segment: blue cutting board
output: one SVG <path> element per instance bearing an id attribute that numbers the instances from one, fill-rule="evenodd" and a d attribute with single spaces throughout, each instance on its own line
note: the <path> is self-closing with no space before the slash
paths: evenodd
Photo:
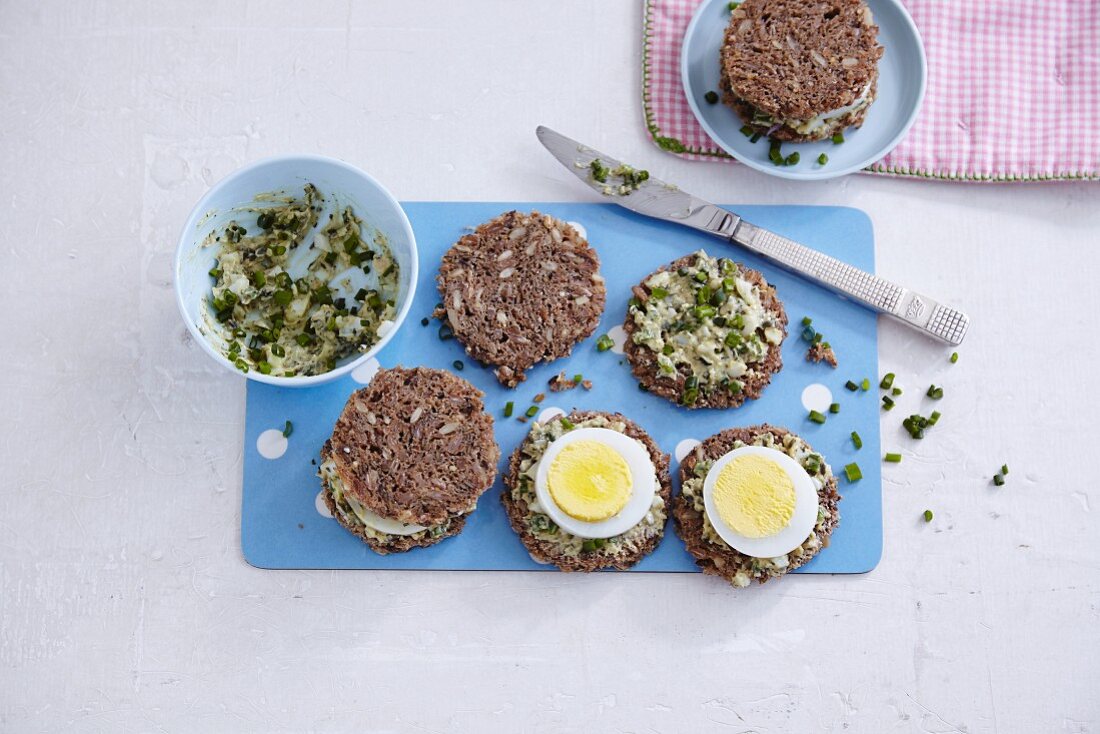
<path id="1" fill-rule="evenodd" d="M 415 202 L 404 204 L 416 235 L 421 265 L 416 297 L 406 323 L 377 358 L 382 367 L 419 365 L 452 370 L 456 358 L 466 363 L 461 375 L 483 391 L 502 453 L 501 472 L 530 425 L 502 417 L 503 404 L 512 400 L 521 416 L 537 393 L 547 393 L 540 410 L 555 407 L 619 411 L 642 426 L 673 459 L 673 477 L 679 476 L 675 448 L 686 439 L 701 440 L 724 428 L 769 422 L 798 432 L 825 456 L 839 477 L 845 465 L 858 460 L 864 478 L 851 485 L 841 476 L 841 521 L 828 547 L 799 571 L 813 573 L 856 573 L 870 571 L 880 559 L 882 546 L 879 410 L 877 390 L 849 392 L 843 384 L 868 378 L 877 385 L 877 317 L 754 256 L 690 229 L 642 217 L 611 204 Z M 428 548 L 383 557 L 318 510 L 320 485 L 313 462 L 350 394 L 369 378 L 373 365 L 335 382 L 314 388 L 290 389 L 248 382 L 244 454 L 242 545 L 245 559 L 256 567 L 278 569 L 549 570 L 531 559 L 508 523 L 498 496 L 504 488 L 501 479 L 482 497 L 461 534 Z M 583 225 L 600 256 L 608 293 L 606 310 L 596 334 L 578 345 L 571 356 L 530 370 L 527 381 L 513 391 L 500 386 L 490 371 L 467 357 L 456 340 L 439 341 L 438 324 L 420 325 L 438 300 L 435 278 L 441 256 L 466 230 L 510 209 L 537 210 Z M 783 349 L 784 366 L 760 399 L 733 410 L 686 410 L 639 390 L 621 353 L 596 351 L 596 337 L 622 324 L 631 287 L 659 266 L 702 247 L 714 255 L 727 254 L 764 273 L 784 302 L 791 325 Z M 873 226 L 861 210 L 833 207 L 739 205 L 732 208 L 749 220 L 871 272 L 874 268 Z M 697 569 L 669 521 L 663 543 L 632 571 L 689 572 Z M 805 361 L 806 343 L 800 339 L 801 319 L 808 314 L 837 352 L 839 369 Z M 808 386 L 828 403 L 827 390 L 842 409 L 821 426 L 809 421 L 803 394 Z M 548 392 L 547 381 L 564 368 L 567 375 L 582 373 L 595 384 L 591 391 Z M 852 430 L 860 433 L 864 447 L 857 452 L 849 438 Z M 286 442 L 280 434 L 288 419 L 294 426 Z"/>

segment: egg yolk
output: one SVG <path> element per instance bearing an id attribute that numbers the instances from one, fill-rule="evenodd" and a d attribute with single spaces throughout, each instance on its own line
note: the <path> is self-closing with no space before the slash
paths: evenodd
<path id="1" fill-rule="evenodd" d="M 788 525 L 793 515 L 796 503 L 796 495 L 793 480 L 779 464 L 763 456 L 748 454 L 733 459 L 722 468 L 714 484 L 713 499 L 720 518 L 737 533 L 747 538 L 761 538 L 775 535 Z"/>
<path id="2" fill-rule="evenodd" d="M 599 522 L 615 516 L 624 508 L 631 496 L 633 483 L 631 471 L 625 459 L 613 449 L 596 441 L 578 440 L 564 447 L 553 460 L 547 475 L 547 487 L 553 500 L 564 513 L 575 519 L 587 522 Z"/>

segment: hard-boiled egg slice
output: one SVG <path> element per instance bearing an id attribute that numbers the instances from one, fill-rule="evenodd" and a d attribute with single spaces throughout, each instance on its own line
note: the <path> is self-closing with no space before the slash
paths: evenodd
<path id="1" fill-rule="evenodd" d="M 583 538 L 608 538 L 623 533 L 641 521 L 650 509 L 656 489 L 656 470 L 646 448 L 637 441 L 619 432 L 603 428 L 578 428 L 565 433 L 548 446 L 537 468 L 535 480 L 536 495 L 543 511 L 564 531 Z"/>
<path id="2" fill-rule="evenodd" d="M 405 536 L 414 534 L 427 529 L 427 527 L 414 524 L 408 524 L 382 517 L 368 509 L 352 497 L 345 495 L 345 499 L 359 520 L 365 525 L 379 532 L 391 535 Z"/>
<path id="3" fill-rule="evenodd" d="M 806 541 L 818 520 L 818 496 L 812 479 L 799 463 L 780 450 L 759 446 L 744 446 L 725 454 L 712 465 L 704 481 L 704 503 L 707 516 L 718 535 L 734 549 L 748 556 L 760 558 L 773 558 L 786 555 Z"/>

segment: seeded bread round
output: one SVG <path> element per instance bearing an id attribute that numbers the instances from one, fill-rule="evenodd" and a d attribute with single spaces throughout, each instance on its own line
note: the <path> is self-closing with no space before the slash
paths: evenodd
<path id="1" fill-rule="evenodd" d="M 877 42 L 878 29 L 864 0 L 829 0 L 809 3 L 798 0 L 745 0 L 732 11 L 720 53 L 720 77 L 725 99 L 754 130 L 781 140 L 797 141 L 822 139 L 849 125 L 860 125 L 876 91 L 877 64 L 884 50 Z M 806 120 L 854 104 L 865 92 L 870 95 L 867 105 L 810 132 L 800 132 L 787 125 L 775 126 L 785 120 Z M 764 123 L 753 122 L 757 111 L 775 121 Z"/>
<path id="2" fill-rule="evenodd" d="M 469 355 L 480 362 L 495 366 L 495 374 L 501 383 L 512 388 L 525 379 L 525 371 L 537 363 L 570 355 L 573 345 L 594 333 L 606 302 L 606 290 L 597 254 L 573 227 L 549 215 L 511 211 L 483 224 L 453 245 L 443 257 L 437 281 L 442 303 L 433 315 L 446 320 Z"/>
<path id="3" fill-rule="evenodd" d="M 403 369 L 380 369 L 369 385 L 352 394 L 321 452 L 323 460 L 332 462 L 347 494 L 382 518 L 426 526 L 438 526 L 468 512 L 495 479 L 500 452 L 493 435 L 493 420 L 483 411 L 482 392 L 463 379 L 443 370 L 423 368 Z"/>
<path id="4" fill-rule="evenodd" d="M 623 326 L 626 336 L 624 349 L 633 373 L 640 385 L 648 392 L 680 404 L 690 370 L 687 365 L 680 365 L 674 378 L 664 376 L 658 365 L 658 355 L 647 346 L 635 343 L 633 337 L 637 328 L 629 309 Z M 782 369 L 781 342 L 770 346 L 763 360 L 753 365 L 755 371 L 744 379 L 741 391 L 715 390 L 708 393 L 701 392 L 696 402 L 687 408 L 736 408 L 749 399 L 757 399 L 770 382 L 773 375 Z M 758 271 L 738 265 L 740 276 L 759 288 L 761 303 L 765 310 L 773 314 L 785 337 L 788 320 L 785 310 L 774 289 Z M 633 295 L 644 303 L 651 296 L 645 283 L 657 272 L 675 270 L 692 264 L 695 254 L 686 256 L 660 268 L 632 289 Z"/>
<path id="5" fill-rule="evenodd" d="M 634 547 L 624 548 L 617 552 L 610 552 L 607 547 L 571 554 L 566 554 L 558 543 L 536 537 L 529 523 L 532 515 L 527 503 L 519 494 L 524 449 L 530 440 L 527 436 L 510 458 L 509 471 L 505 478 L 506 487 L 501 498 L 512 527 L 527 549 L 532 558 L 538 562 L 557 566 L 561 570 L 587 572 L 607 568 L 628 569 L 654 550 L 663 538 L 664 522 L 660 523 L 653 532 L 643 536 Z M 576 426 L 592 418 L 602 418 L 610 422 L 620 422 L 624 425 L 623 434 L 639 441 L 646 447 L 655 468 L 659 487 L 658 494 L 663 501 L 666 517 L 671 507 L 671 482 L 669 470 L 669 455 L 663 453 L 644 430 L 621 414 L 592 411 L 574 411 L 565 417 Z M 550 420 L 561 421 L 561 416 Z"/>
<path id="6" fill-rule="evenodd" d="M 817 473 L 823 485 L 818 491 L 819 520 L 805 543 L 787 556 L 787 564 L 784 568 L 760 567 L 759 560 L 742 554 L 720 540 L 716 542 L 706 538 L 704 531 L 705 512 L 695 508 L 693 501 L 680 492 L 673 501 L 673 512 L 677 533 L 683 540 L 687 549 L 704 573 L 725 578 L 737 587 L 747 585 L 753 580 L 762 583 L 802 566 L 829 544 L 829 538 L 839 521 L 837 480 L 823 459 Z M 741 444 L 752 445 L 782 444 L 787 438 L 796 439 L 812 452 L 812 448 L 803 440 L 785 429 L 765 424 L 743 428 L 727 429 L 703 441 L 680 464 L 680 485 L 695 478 L 695 466 L 702 461 L 715 461 Z"/>

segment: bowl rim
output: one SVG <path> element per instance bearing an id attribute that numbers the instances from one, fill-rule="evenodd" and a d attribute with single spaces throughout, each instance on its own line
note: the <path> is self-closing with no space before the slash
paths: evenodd
<path id="1" fill-rule="evenodd" d="M 356 166 L 338 159 L 318 154 L 286 154 L 262 158 L 236 169 L 209 188 L 192 209 L 181 231 L 173 260 L 173 282 L 177 307 L 191 336 L 209 356 L 229 370 L 248 379 L 267 384 L 286 387 L 306 387 L 329 382 L 348 374 L 373 357 L 392 339 L 405 320 L 415 297 L 419 275 L 419 258 L 415 235 L 405 210 L 388 189 L 372 176 Z M 367 186 L 375 188 L 395 211 L 402 230 L 408 239 L 412 257 L 408 291 L 401 307 L 393 320 L 393 326 L 367 351 L 345 364 L 317 375 L 287 377 L 265 375 L 253 369 L 244 374 L 222 354 L 218 352 L 189 317 L 184 299 L 181 277 L 181 265 L 186 252 L 193 243 L 189 236 L 212 208 L 210 203 L 220 191 L 235 181 L 261 168 L 300 162 L 310 162 L 343 169 L 362 179 Z"/>
<path id="2" fill-rule="evenodd" d="M 768 166 L 761 162 L 741 155 L 732 145 L 727 144 L 706 120 L 694 95 L 690 93 L 688 53 L 689 42 L 702 18 L 714 4 L 719 4 L 723 0 L 705 0 L 696 9 L 682 38 L 680 57 L 680 76 L 682 89 L 692 112 L 696 120 L 710 139 L 738 162 L 763 173 L 788 180 L 817 181 L 831 179 L 861 171 L 890 153 L 906 136 L 915 122 L 923 105 L 927 88 L 928 66 L 926 53 L 920 32 L 911 16 L 900 0 L 878 0 L 892 6 L 900 13 L 903 29 L 908 31 L 914 39 L 919 61 L 920 80 L 915 102 L 910 110 L 907 118 L 894 137 L 884 145 L 858 162 L 845 167 L 829 170 L 824 169 L 801 172 L 790 171 L 773 165 Z"/>

